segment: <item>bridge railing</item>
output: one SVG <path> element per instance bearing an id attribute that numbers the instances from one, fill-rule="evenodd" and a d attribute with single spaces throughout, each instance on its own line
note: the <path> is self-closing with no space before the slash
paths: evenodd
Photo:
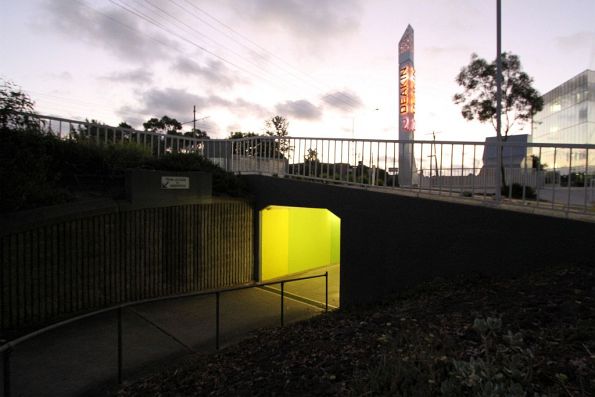
<path id="1" fill-rule="evenodd" d="M 496 203 L 505 202 L 512 205 L 586 214 L 595 216 L 595 144 L 560 144 L 526 143 L 509 140 L 502 143 L 500 149 L 496 142 L 420 140 L 412 141 L 338 138 L 261 136 L 227 140 L 200 139 L 189 136 L 165 134 L 151 131 L 141 131 L 55 117 L 34 115 L 42 128 L 64 139 L 82 139 L 100 144 L 134 143 L 145 147 L 155 156 L 177 152 L 201 154 L 228 171 L 246 174 L 252 173 L 276 176 L 295 177 L 363 187 L 390 188 L 406 194 L 453 196 Z"/>
<path id="2" fill-rule="evenodd" d="M 502 143 L 499 157 L 497 143 L 466 141 L 408 141 L 307 137 L 251 137 L 232 141 L 231 171 L 238 173 L 254 173 L 310 179 L 330 183 L 354 185 L 367 188 L 390 189 L 409 194 L 450 196 L 486 201 L 566 212 L 576 212 L 595 216 L 595 145 L 526 143 L 508 141 Z"/>

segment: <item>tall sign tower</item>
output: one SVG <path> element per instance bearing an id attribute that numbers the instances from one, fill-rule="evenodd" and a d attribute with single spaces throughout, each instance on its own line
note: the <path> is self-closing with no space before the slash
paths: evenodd
<path id="1" fill-rule="evenodd" d="M 410 186 L 418 184 L 418 178 L 415 160 L 413 154 L 413 144 L 405 142 L 414 140 L 415 122 L 415 80 L 414 57 L 414 32 L 412 27 L 408 25 L 399 43 L 399 141 L 399 182 L 400 186 Z"/>

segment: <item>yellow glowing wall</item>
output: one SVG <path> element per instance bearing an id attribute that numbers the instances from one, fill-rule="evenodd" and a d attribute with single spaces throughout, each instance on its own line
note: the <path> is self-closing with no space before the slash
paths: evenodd
<path id="1" fill-rule="evenodd" d="M 261 212 L 261 262 L 264 266 L 261 266 L 261 279 L 269 279 L 279 277 L 288 273 L 288 246 L 289 238 L 288 211 L 282 207 L 269 207 Z"/>
<path id="2" fill-rule="evenodd" d="M 338 264 L 340 260 L 340 219 L 329 211 L 325 209 L 271 206 L 261 212 L 261 279 L 265 280 L 324 266 L 332 264 Z"/>

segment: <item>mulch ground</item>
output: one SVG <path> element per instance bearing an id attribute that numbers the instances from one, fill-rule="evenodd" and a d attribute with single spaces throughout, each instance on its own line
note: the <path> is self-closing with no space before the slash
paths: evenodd
<path id="1" fill-rule="evenodd" d="M 475 277 L 450 281 L 436 280 L 378 305 L 348 310 L 340 310 L 282 328 L 262 330 L 217 354 L 193 356 L 181 364 L 121 389 L 119 396 L 152 395 L 184 396 L 199 395 L 420 395 L 526 395 L 595 396 L 595 269 L 587 267 L 560 267 L 513 279 Z"/>

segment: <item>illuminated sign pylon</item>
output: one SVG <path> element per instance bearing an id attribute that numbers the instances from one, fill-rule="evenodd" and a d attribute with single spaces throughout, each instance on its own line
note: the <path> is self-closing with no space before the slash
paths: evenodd
<path id="1" fill-rule="evenodd" d="M 403 129 L 408 132 L 414 132 L 415 128 L 415 121 L 414 117 L 415 111 L 415 73 L 414 69 L 410 64 L 400 68 L 399 75 L 399 93 L 400 97 L 399 104 L 399 112 L 401 119 L 401 124 L 403 125 Z"/>
<path id="2" fill-rule="evenodd" d="M 402 186 L 411 186 L 418 183 L 418 178 L 415 160 L 413 154 L 413 145 L 405 141 L 414 141 L 415 121 L 415 71 L 413 59 L 414 57 L 414 32 L 412 27 L 408 25 L 399 43 L 399 153 L 399 184 Z"/>

